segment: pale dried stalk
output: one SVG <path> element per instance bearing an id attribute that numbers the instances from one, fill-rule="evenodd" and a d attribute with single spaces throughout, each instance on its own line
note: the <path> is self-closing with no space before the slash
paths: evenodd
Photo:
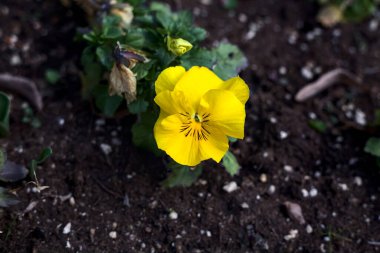
<path id="1" fill-rule="evenodd" d="M 359 85 L 361 82 L 360 78 L 345 70 L 340 68 L 328 72 L 322 75 L 319 79 L 314 82 L 310 83 L 305 86 L 296 94 L 295 99 L 298 102 L 303 102 L 310 98 L 314 96 L 331 86 L 339 83 L 346 84 L 350 84 Z"/>

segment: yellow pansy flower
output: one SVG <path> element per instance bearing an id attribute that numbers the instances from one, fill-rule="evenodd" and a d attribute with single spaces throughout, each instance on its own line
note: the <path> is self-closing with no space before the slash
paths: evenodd
<path id="1" fill-rule="evenodd" d="M 195 66 L 187 71 L 180 66 L 166 68 L 158 77 L 155 83 L 156 96 L 154 100 L 160 108 L 160 115 L 154 127 L 154 135 L 159 149 L 163 150 L 174 160 L 181 165 L 195 166 L 204 160 L 212 159 L 219 163 L 228 150 L 229 146 L 228 136 L 240 139 L 244 138 L 245 104 L 249 96 L 249 89 L 246 83 L 238 76 L 225 81 L 222 80 L 208 68 Z"/>

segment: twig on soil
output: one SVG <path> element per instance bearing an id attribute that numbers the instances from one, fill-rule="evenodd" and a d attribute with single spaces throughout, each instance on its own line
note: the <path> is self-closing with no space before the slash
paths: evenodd
<path id="1" fill-rule="evenodd" d="M 367 243 L 371 245 L 378 246 L 380 246 L 380 241 L 368 241 Z"/>
<path id="2" fill-rule="evenodd" d="M 23 77 L 15 76 L 11 75 L 7 73 L 2 73 L 4 74 L 0 74 L 0 90 L 7 91 L 19 95 L 27 100 L 36 110 L 41 111 L 43 107 L 42 97 L 36 86 L 34 82 L 29 79 Z"/>
<path id="3" fill-rule="evenodd" d="M 101 189 L 117 198 L 125 199 L 124 198 L 121 194 L 120 194 L 109 189 L 96 178 L 93 176 L 92 175 L 93 180 L 98 184 Z"/>
<path id="4" fill-rule="evenodd" d="M 340 68 L 328 72 L 322 75 L 319 79 L 314 82 L 308 84 L 304 87 L 296 94 L 295 99 L 298 102 L 303 102 L 312 97 L 316 95 L 329 87 L 338 83 L 349 84 L 359 85 L 361 82 L 360 78 L 345 70 Z"/>

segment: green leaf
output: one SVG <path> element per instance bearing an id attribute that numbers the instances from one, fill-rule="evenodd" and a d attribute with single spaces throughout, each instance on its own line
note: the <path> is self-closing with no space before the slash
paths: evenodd
<path id="1" fill-rule="evenodd" d="M 109 117 L 112 117 L 115 113 L 124 100 L 125 99 L 119 96 L 109 96 L 108 93 L 108 86 L 106 85 L 96 85 L 96 87 L 94 87 L 93 92 L 92 92 L 95 99 L 95 103 L 98 109 L 105 115 Z"/>
<path id="2" fill-rule="evenodd" d="M 47 69 L 45 72 L 45 78 L 47 82 L 51 84 L 55 84 L 59 81 L 60 77 L 60 73 L 57 70 L 53 69 Z"/>
<path id="3" fill-rule="evenodd" d="M 223 4 L 224 8 L 231 10 L 236 9 L 238 4 L 238 1 L 236 0 L 223 0 Z"/>
<path id="4" fill-rule="evenodd" d="M 232 143 L 236 142 L 237 140 L 237 138 L 232 137 L 228 136 L 228 140 Z"/>
<path id="5" fill-rule="evenodd" d="M 215 58 L 215 66 L 214 71 L 221 79 L 226 80 L 237 75 L 242 69 L 246 67 L 247 63 L 247 60 L 243 54 L 237 46 L 227 43 L 221 43 L 219 46 L 213 49 L 213 53 Z"/>
<path id="6" fill-rule="evenodd" d="M 203 41 L 207 36 L 207 31 L 205 29 L 198 27 L 195 28 L 191 30 L 191 31 L 194 38 L 194 41 Z"/>
<path id="7" fill-rule="evenodd" d="M 192 167 L 181 165 L 173 161 L 171 161 L 167 166 L 171 171 L 171 172 L 166 179 L 162 182 L 162 186 L 167 188 L 178 187 L 188 187 L 192 185 L 198 179 L 202 172 L 202 167 L 198 165 L 197 167 Z"/>
<path id="8" fill-rule="evenodd" d="M 9 98 L 5 93 L 1 92 L 0 93 L 0 137 L 4 137 L 8 135 L 9 133 L 9 120 L 10 106 L 10 102 Z"/>
<path id="9" fill-rule="evenodd" d="M 191 68 L 193 66 L 204 66 L 210 68 L 211 68 L 214 62 L 214 57 L 212 52 L 208 50 L 200 48 L 196 48 L 198 49 L 193 49 L 187 53 L 182 56 L 181 55 L 180 61 L 181 65 L 187 69 Z"/>
<path id="10" fill-rule="evenodd" d="M 378 157 L 380 157 L 380 138 L 371 137 L 367 142 L 365 146 L 364 151 Z"/>
<path id="11" fill-rule="evenodd" d="M 106 27 L 103 32 L 102 37 L 106 39 L 116 39 L 124 35 L 122 29 L 117 27 Z"/>
<path id="12" fill-rule="evenodd" d="M 82 88 L 82 96 L 85 98 L 89 98 L 90 95 L 94 88 L 95 87 L 99 84 L 103 72 L 101 66 L 96 59 L 96 54 L 94 48 L 95 47 L 89 46 L 83 51 L 81 58 L 81 62 L 83 66 L 85 72 L 81 74 Z"/>
<path id="13" fill-rule="evenodd" d="M 149 105 L 149 103 L 143 99 L 139 98 L 141 99 L 138 99 L 129 104 L 128 103 L 128 108 L 129 112 L 133 114 L 137 114 L 142 113 L 146 111 Z"/>
<path id="14" fill-rule="evenodd" d="M 358 22 L 364 19 L 374 13 L 376 9 L 376 4 L 377 4 L 375 0 L 352 0 L 348 5 L 343 14 L 345 19 L 345 20 L 353 22 Z"/>
<path id="15" fill-rule="evenodd" d="M 9 194 L 5 188 L 1 187 L 0 188 L 0 207 L 4 208 L 8 207 L 12 205 L 18 204 L 20 201 L 15 198 Z"/>
<path id="16" fill-rule="evenodd" d="M 36 160 L 37 164 L 41 164 L 45 162 L 52 154 L 53 152 L 51 148 L 49 147 L 45 148 L 44 148 L 37 159 Z"/>
<path id="17" fill-rule="evenodd" d="M 228 151 L 227 152 L 223 158 L 222 161 L 222 163 L 228 173 L 232 176 L 236 175 L 239 172 L 240 166 L 236 158 L 232 152 Z"/>
<path id="18" fill-rule="evenodd" d="M 325 133 L 327 129 L 327 127 L 325 123 L 323 121 L 319 120 L 310 120 L 309 122 L 309 126 L 316 131 L 320 133 Z"/>
<path id="19" fill-rule="evenodd" d="M 162 151 L 158 149 L 154 136 L 153 132 L 153 128 L 157 118 L 152 112 L 144 112 L 146 113 L 141 114 L 139 121 L 135 123 L 132 127 L 131 132 L 132 130 L 132 140 L 134 144 L 138 147 L 148 150 L 152 152 L 157 156 L 163 155 Z"/>
<path id="20" fill-rule="evenodd" d="M 25 167 L 25 166 L 17 164 L 11 161 L 7 160 L 4 164 L 0 169 L 0 180 L 6 182 L 15 182 L 19 181 L 23 179 L 28 175 L 28 171 Z"/>
<path id="21" fill-rule="evenodd" d="M 109 46 L 105 45 L 103 45 L 96 48 L 96 54 L 101 64 L 109 70 L 111 70 L 114 62 L 112 50 Z"/>

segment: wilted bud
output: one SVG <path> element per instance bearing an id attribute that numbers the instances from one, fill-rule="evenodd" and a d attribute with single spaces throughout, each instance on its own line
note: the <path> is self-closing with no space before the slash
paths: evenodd
<path id="1" fill-rule="evenodd" d="M 136 99 L 136 78 L 133 72 L 127 67 L 122 64 L 115 63 L 111 71 L 110 77 L 109 80 L 109 95 L 117 95 L 122 96 L 126 99 L 128 104 L 132 102 Z"/>
<path id="2" fill-rule="evenodd" d="M 167 36 L 167 47 L 169 51 L 178 56 L 180 56 L 191 50 L 193 46 L 192 45 L 190 42 L 181 38 L 173 38 L 169 36 Z"/>
<path id="3" fill-rule="evenodd" d="M 323 26 L 328 27 L 332 27 L 343 20 L 343 13 L 342 8 L 337 6 L 331 5 L 324 7 L 319 13 L 317 17 L 317 19 Z"/>
<path id="4" fill-rule="evenodd" d="M 126 3 L 122 3 L 124 4 L 118 4 L 112 7 L 111 10 L 111 14 L 112 14 L 121 18 L 121 22 L 120 25 L 121 27 L 128 28 L 131 24 L 134 16 L 133 15 L 133 7 L 130 5 Z"/>

